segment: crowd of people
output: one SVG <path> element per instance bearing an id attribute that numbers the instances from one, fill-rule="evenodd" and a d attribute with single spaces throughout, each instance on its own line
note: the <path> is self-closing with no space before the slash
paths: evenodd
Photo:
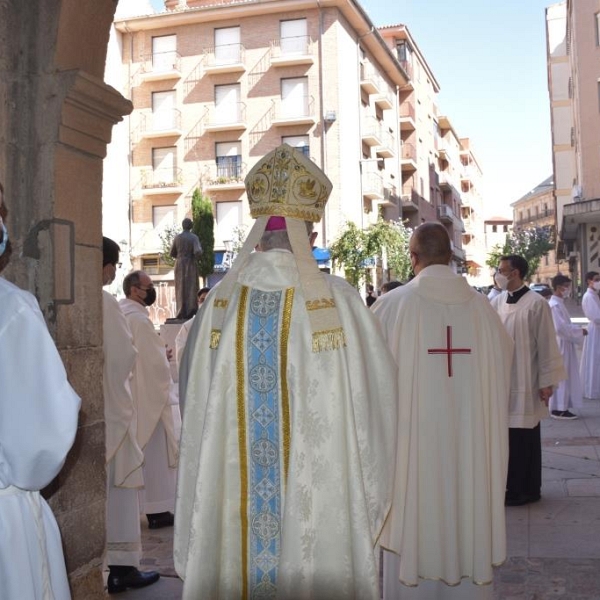
<path id="1" fill-rule="evenodd" d="M 541 420 L 546 416 L 572 418 L 583 397 L 600 399 L 600 376 L 594 366 L 600 351 L 600 274 L 587 273 L 583 309 L 590 322 L 587 328 L 572 325 L 564 303 L 572 284 L 568 276 L 555 276 L 549 301 L 527 287 L 528 261 L 515 254 L 501 257 L 495 278 L 499 293 L 490 301 L 449 268 L 452 254 L 448 233 L 440 222 L 423 223 L 409 240 L 413 276 L 408 282 L 388 281 L 378 298 L 370 285 L 365 300 L 343 279 L 321 272 L 310 254 L 332 185 L 326 176 L 308 157 L 284 144 L 258 161 L 245 180 L 253 227 L 231 269 L 214 289 L 193 287 L 196 306 L 190 306 L 189 286 L 179 288 L 181 324 L 174 348 L 167 348 L 147 315 L 156 295 L 152 278 L 142 270 L 129 273 L 123 281 L 123 301 L 103 291 L 104 384 L 107 483 L 106 546 L 107 589 L 110 594 L 154 584 L 160 574 L 141 570 L 141 514 L 152 528 L 174 526 L 174 559 L 186 600 L 258 597 L 337 599 L 426 599 L 492 598 L 493 567 L 506 559 L 505 506 L 517 506 L 541 500 Z M 0 347 L 11 348 L 0 360 L 0 377 L 4 391 L 0 405 L 0 530 L 8 532 L 0 541 L 23 554 L 10 570 L 0 552 L 0 598 L 63 599 L 70 598 L 57 525 L 38 491 L 59 472 L 75 435 L 79 404 L 33 297 L 0 278 Z M 187 221 L 174 249 L 174 258 L 197 258 L 202 250 Z M 103 286 L 114 281 L 120 248 L 112 239 L 103 238 Z M 6 208 L 0 195 L 0 272 L 10 256 Z M 38 351 L 34 378 L 12 376 L 18 365 L 31 364 L 31 349 Z M 177 362 L 178 382 L 172 381 L 171 361 Z M 575 345 L 583 342 L 580 368 Z M 380 591 L 380 555 L 383 559 L 383 587 Z M 18 399 L 23 411 L 8 410 Z M 32 532 L 17 529 L 24 520 Z"/>

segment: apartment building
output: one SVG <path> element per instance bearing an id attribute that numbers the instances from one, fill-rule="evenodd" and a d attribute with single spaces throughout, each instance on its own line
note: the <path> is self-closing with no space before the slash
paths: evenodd
<path id="1" fill-rule="evenodd" d="M 483 213 L 483 202 L 480 185 L 482 174 L 468 139 L 459 137 L 447 116 L 438 116 L 437 96 L 440 86 L 406 25 L 391 25 L 378 29 L 388 46 L 395 51 L 410 80 L 399 90 L 400 134 L 402 140 L 401 159 L 402 188 L 401 193 L 402 219 L 412 229 L 425 221 L 438 220 L 444 224 L 451 238 L 453 249 L 453 265 L 456 270 L 466 274 L 471 285 L 481 285 L 480 279 L 487 279 L 486 270 L 482 271 L 485 260 Z"/>
<path id="2" fill-rule="evenodd" d="M 515 230 L 549 226 L 556 232 L 556 217 L 554 193 L 554 177 L 550 176 L 539 184 L 532 190 L 511 205 L 513 209 L 513 221 Z M 560 272 L 564 273 L 568 272 L 568 262 L 557 259 L 556 250 L 552 250 L 542 258 L 539 268 L 535 273 L 529 274 L 533 283 L 545 283 L 550 284 L 550 280 Z"/>
<path id="3" fill-rule="evenodd" d="M 552 130 L 553 162 L 558 233 L 559 237 L 558 256 L 568 260 L 572 278 L 579 281 L 586 271 L 600 269 L 600 171 L 598 167 L 598 141 L 600 137 L 600 7 L 598 0 L 567 0 L 546 8 L 547 58 Z"/>
<path id="4" fill-rule="evenodd" d="M 316 244 L 326 248 L 349 220 L 365 228 L 385 212 L 389 218 L 399 218 L 400 150 L 398 90 L 407 85 L 407 74 L 359 4 L 353 0 L 335 0 L 326 4 L 307 0 L 207 2 L 190 0 L 186 3 L 166 1 L 166 13 L 116 20 L 115 55 L 119 61 L 113 77 L 107 79 L 132 101 L 134 109 L 126 124 L 129 142 L 111 149 L 110 164 L 127 169 L 128 191 L 123 182 L 105 202 L 130 206 L 130 253 L 135 267 L 146 269 L 156 281 L 170 282 L 173 270 L 160 261 L 160 234 L 190 214 L 192 192 L 198 187 L 213 201 L 215 218 L 215 247 L 218 263 L 225 259 L 238 230 L 251 224 L 245 199 L 244 176 L 259 158 L 283 142 L 298 147 L 322 167 L 334 184 Z M 115 239 L 127 237 L 120 232 Z"/>

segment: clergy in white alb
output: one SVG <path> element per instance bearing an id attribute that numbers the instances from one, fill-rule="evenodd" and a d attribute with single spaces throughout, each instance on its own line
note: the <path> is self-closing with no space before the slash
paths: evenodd
<path id="1" fill-rule="evenodd" d="M 592 271 L 585 274 L 587 288 L 582 299 L 582 309 L 585 316 L 589 321 L 588 334 L 585 338 L 582 352 L 580 372 L 584 398 L 595 399 L 600 399 L 600 284 L 600 273 Z"/>
<path id="2" fill-rule="evenodd" d="M 379 298 L 373 308 L 398 366 L 398 439 L 393 504 L 381 538 L 384 555 L 384 599 L 492 598 L 493 567 L 506 559 L 504 496 L 508 455 L 507 420 L 512 342 L 485 296 L 472 289 L 464 278 L 454 273 L 447 265 L 451 258 L 450 238 L 440 223 L 425 223 L 416 229 L 410 241 L 411 260 L 416 277 L 405 285 Z"/>
<path id="3" fill-rule="evenodd" d="M 150 526 L 152 526 L 152 515 L 161 515 L 174 511 L 178 443 L 171 402 L 171 374 L 164 343 L 156 331 L 148 315 L 147 307 L 155 301 L 156 295 L 151 279 L 142 271 L 134 271 L 125 277 L 123 285 L 126 298 L 120 301 L 120 306 L 129 325 L 138 354 L 133 371 L 131 386 L 137 414 L 137 440 L 144 453 L 144 488 L 142 496 L 142 510 L 148 517 Z"/>
<path id="4" fill-rule="evenodd" d="M 509 408 L 509 461 L 505 505 L 516 506 L 538 501 L 541 497 L 541 478 L 542 470 L 540 421 L 548 415 L 547 406 L 554 387 L 566 377 L 562 358 L 558 347 L 549 304 L 542 296 L 531 290 L 523 283 L 529 269 L 528 263 L 523 257 L 516 255 L 501 256 L 496 280 L 505 291 L 499 296 L 492 300 L 492 307 L 496 310 L 508 333 L 515 343 L 511 377 L 511 386 Z"/>
<path id="5" fill-rule="evenodd" d="M 139 567 L 142 553 L 138 490 L 143 487 L 143 465 L 144 457 L 136 437 L 137 417 L 130 386 L 131 377 L 137 354 L 129 327 L 116 299 L 108 291 L 103 291 L 103 378 L 107 479 L 106 542 L 105 564 L 109 569 L 107 584 L 109 594 L 123 591 L 129 587 L 143 587 L 160 579 L 157 572 L 139 572 Z M 114 279 L 119 258 L 119 246 L 111 239 L 103 236 L 103 285 L 109 285 Z"/>
<path id="6" fill-rule="evenodd" d="M 587 329 L 571 323 L 570 315 L 565 305 L 564 298 L 570 296 L 571 281 L 569 277 L 560 274 L 551 279 L 553 294 L 549 301 L 556 333 L 557 341 L 567 375 L 566 379 L 561 381 L 553 392 L 549 402 L 550 415 L 555 419 L 568 418 L 575 418 L 575 415 L 568 409 L 581 407 L 583 394 L 579 371 L 579 362 L 577 352 L 577 346 L 582 344 L 587 333 Z"/>
<path id="7" fill-rule="evenodd" d="M 210 294 L 194 319 L 180 371 L 180 396 L 185 399 L 177 500 L 174 556 L 177 573 L 184 579 L 183 599 L 229 600 L 239 598 L 379 599 L 376 543 L 389 508 L 395 452 L 396 396 L 395 368 L 376 321 L 356 290 L 343 280 L 320 273 L 311 253 L 306 223 L 293 215 L 317 222 L 331 188 L 323 173 L 299 152 L 284 144 L 259 162 L 246 179 L 251 212 L 259 216 L 228 276 Z M 282 211 L 287 216 L 267 219 L 269 211 Z M 262 251 L 249 254 L 257 243 Z"/>
<path id="8" fill-rule="evenodd" d="M 67 600 L 71 599 L 58 526 L 50 508 L 39 492 L 57 476 L 76 435 L 80 399 L 68 383 L 64 367 L 35 298 L 0 277 L 0 599 L 5 600 Z M 6 265 L 11 252 L 5 222 L 7 212 L 2 199 L 2 188 L 0 184 L 0 272 Z"/>

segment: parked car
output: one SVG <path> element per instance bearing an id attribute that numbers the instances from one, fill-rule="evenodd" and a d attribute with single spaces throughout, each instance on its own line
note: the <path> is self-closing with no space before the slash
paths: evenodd
<path id="1" fill-rule="evenodd" d="M 550 289 L 550 285 L 543 283 L 536 283 L 531 285 L 530 284 L 530 289 L 539 293 L 540 292 L 545 289 Z"/>

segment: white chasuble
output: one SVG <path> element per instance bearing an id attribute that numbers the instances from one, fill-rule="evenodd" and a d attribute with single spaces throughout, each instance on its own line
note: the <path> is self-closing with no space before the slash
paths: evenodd
<path id="1" fill-rule="evenodd" d="M 395 449 L 396 400 L 394 367 L 375 320 L 356 291 L 337 277 L 328 278 L 347 339 L 347 347 L 336 351 L 312 352 L 312 335 L 292 253 L 274 250 L 253 254 L 231 298 L 217 349 L 210 349 L 212 293 L 203 304 L 194 321 L 180 369 L 180 395 L 185 402 L 175 525 L 175 565 L 184 582 L 185 600 L 251 598 L 335 600 L 345 598 L 378 600 L 380 594 L 375 546 L 389 508 Z"/>
<path id="2" fill-rule="evenodd" d="M 0 278 L 0 576 L 0 599 L 5 600 L 70 600 L 70 594 L 59 529 L 50 508 L 39 492 L 58 475 L 76 435 L 80 400 L 69 384 L 62 361 L 47 328 L 35 297 Z"/>
<path id="3" fill-rule="evenodd" d="M 399 559 L 396 572 L 384 594 L 384 598 L 404 598 L 408 588 L 418 586 L 415 597 L 419 597 L 423 580 L 435 580 L 446 594 L 459 585 L 466 598 L 466 588 L 491 587 L 494 566 L 503 562 L 506 556 L 505 514 L 504 503 L 508 455 L 508 401 L 512 343 L 486 297 L 476 292 L 447 266 L 433 265 L 422 270 L 411 282 L 382 296 L 371 309 L 383 324 L 383 330 L 398 365 L 399 398 L 398 445 L 393 505 L 381 537 L 387 563 L 394 567 Z"/>
<path id="4" fill-rule="evenodd" d="M 588 288 L 583 296 L 582 303 L 582 309 L 589 322 L 587 327 L 588 333 L 584 340 L 584 344 L 581 359 L 581 379 L 583 387 L 583 397 L 591 399 L 600 399 L 600 368 L 597 367 L 600 365 L 600 298 L 597 291 Z"/>

